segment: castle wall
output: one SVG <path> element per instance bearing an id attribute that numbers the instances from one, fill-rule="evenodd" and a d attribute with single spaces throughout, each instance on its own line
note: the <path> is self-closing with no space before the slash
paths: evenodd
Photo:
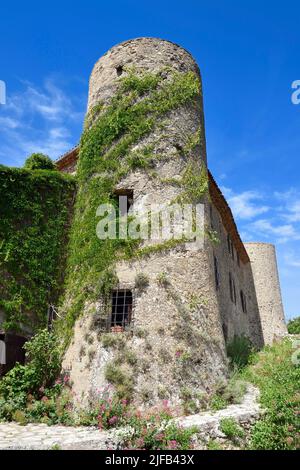
<path id="1" fill-rule="evenodd" d="M 275 340 L 285 335 L 287 330 L 284 318 L 284 313 L 281 295 L 280 284 L 277 266 L 276 253 L 274 245 L 265 243 L 246 243 L 245 246 L 251 261 L 251 265 L 253 274 L 262 327 L 264 340 L 265 344 L 270 344 Z"/>
<path id="2" fill-rule="evenodd" d="M 229 251 L 228 240 L 228 233 L 225 228 L 219 213 L 213 204 L 211 214 L 212 215 L 211 226 L 217 233 L 220 243 L 215 244 L 210 251 L 210 264 L 214 267 L 214 257 L 216 258 L 219 272 L 219 286 L 217 289 L 217 293 L 224 335 L 228 342 L 235 335 L 245 335 L 258 347 L 263 346 L 263 341 L 261 323 L 250 261 L 242 261 L 239 251 L 233 243 L 231 252 Z M 230 292 L 230 273 L 235 287 L 235 301 L 232 300 Z M 243 310 L 242 297 L 243 293 L 245 297 L 245 305 Z"/>
<path id="3" fill-rule="evenodd" d="M 119 289 L 132 289 L 134 297 L 133 321 L 129 332 L 108 334 L 126 338 L 123 348 L 105 346 L 93 318 L 104 316 L 102 302 L 88 302 L 75 325 L 75 335 L 65 357 L 63 367 L 69 370 L 77 403 L 83 404 L 97 395 L 97 390 L 108 382 L 104 375 L 109 364 L 118 369 L 131 381 L 135 402 L 155 403 L 164 398 L 177 402 L 185 387 L 194 397 L 200 392 L 211 392 L 227 375 L 227 361 L 218 305 L 208 253 L 211 242 L 206 238 L 204 247 L 195 247 L 194 243 L 182 243 L 171 249 L 160 249 L 156 252 L 128 261 L 119 261 L 115 266 Z M 202 96 L 200 93 L 195 100 L 177 107 L 162 117 L 153 131 L 132 146 L 131 151 L 137 151 L 151 145 L 154 156 L 150 172 L 143 169 L 130 171 L 116 186 L 116 190 L 133 190 L 134 208 L 147 210 L 151 204 L 170 203 L 183 192 L 181 185 L 175 182 L 182 179 L 189 164 L 193 165 L 192 177 L 196 174 L 206 162 L 205 139 Z M 178 46 L 158 39 L 143 38 L 124 43 L 115 47 L 101 58 L 94 67 L 90 80 L 89 109 L 99 102 L 108 102 L 115 93 L 120 75 L 126 76 L 126 66 L 131 66 L 138 72 L 161 72 L 165 81 L 172 80 L 173 71 L 184 73 L 190 71 L 200 80 L 198 67 L 190 55 Z M 148 277 L 149 285 L 142 290 L 136 287 L 135 280 L 139 272 Z M 200 142 L 185 152 L 189 139 L 199 132 Z M 208 221 L 208 203 L 205 198 L 205 225 Z M 144 241 L 140 248 L 156 243 Z M 128 360 L 129 353 L 136 358 L 135 362 Z M 92 178 L 97 178 L 96 171 Z"/>

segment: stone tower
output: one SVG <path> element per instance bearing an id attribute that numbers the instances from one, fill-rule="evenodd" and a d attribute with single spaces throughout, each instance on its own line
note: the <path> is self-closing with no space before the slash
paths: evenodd
<path id="1" fill-rule="evenodd" d="M 285 322 L 277 264 L 275 246 L 267 243 L 246 243 L 245 246 L 250 258 L 254 280 L 256 294 L 260 315 L 264 341 L 265 344 L 272 344 L 273 341 L 287 334 L 287 328 Z"/>
<path id="2" fill-rule="evenodd" d="M 105 305 L 100 294 L 84 300 L 75 323 L 73 339 L 66 353 L 63 366 L 69 370 L 77 403 L 84 404 L 96 397 L 99 389 L 111 382 L 120 396 L 128 396 L 138 403 L 156 403 L 164 398 L 177 402 L 186 392 L 192 397 L 211 391 L 226 376 L 227 364 L 224 339 L 211 257 L 211 241 L 205 237 L 203 247 L 188 241 L 169 243 L 162 239 L 143 241 L 130 259 L 115 258 L 113 265 L 117 280 Z M 181 200 L 193 204 L 201 201 L 204 206 L 204 227 L 210 224 L 209 203 L 204 190 L 200 192 L 200 186 L 205 187 L 206 161 L 205 135 L 200 71 L 192 56 L 182 48 L 168 41 L 152 38 L 141 38 L 122 43 L 112 48 L 96 64 L 90 77 L 88 108 L 90 114 L 100 104 L 99 119 L 115 101 L 121 84 L 125 82 L 124 93 L 137 82 L 135 99 L 128 104 L 131 119 L 140 105 L 146 104 L 146 123 L 150 128 L 136 138 L 136 128 L 132 126 L 134 138 L 128 129 L 105 148 L 105 155 L 95 154 L 95 164 L 79 191 L 82 203 L 75 216 L 79 221 L 90 200 L 87 195 L 91 184 L 97 184 L 97 179 L 106 176 L 97 169 L 97 158 L 105 160 L 108 155 L 116 155 L 120 144 L 130 142 L 118 157 L 120 164 L 141 155 L 148 159 L 146 165 L 134 165 L 117 180 L 112 190 L 115 195 L 128 195 L 131 201 L 129 212 L 138 209 L 146 213 L 151 204 L 166 204 Z M 95 276 L 82 290 L 95 292 L 102 274 L 91 256 L 90 263 Z M 78 165 L 79 181 L 83 180 L 81 174 L 89 163 L 86 158 L 86 138 L 81 147 Z M 78 283 L 72 277 L 82 269 L 83 263 L 77 263 L 69 275 L 69 285 Z M 86 245 L 97 243 L 95 227 L 85 238 Z M 68 309 L 73 296 L 67 292 L 65 305 Z"/>

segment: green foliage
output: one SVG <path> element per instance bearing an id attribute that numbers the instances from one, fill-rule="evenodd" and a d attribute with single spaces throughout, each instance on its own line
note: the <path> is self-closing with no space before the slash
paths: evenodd
<path id="1" fill-rule="evenodd" d="M 157 283 L 162 287 L 166 288 L 167 287 L 170 285 L 170 282 L 168 278 L 167 273 L 163 272 L 162 272 L 158 274 L 156 278 Z"/>
<path id="2" fill-rule="evenodd" d="M 105 371 L 105 379 L 116 388 L 116 391 L 119 398 L 130 399 L 132 398 L 133 384 L 133 379 L 129 373 L 114 362 L 112 362 L 107 364 Z"/>
<path id="3" fill-rule="evenodd" d="M 245 433 L 244 432 L 244 431 L 237 423 L 233 418 L 223 418 L 220 422 L 220 428 L 223 433 L 230 439 L 238 437 L 243 438 Z"/>
<path id="4" fill-rule="evenodd" d="M 52 384 L 60 370 L 60 352 L 57 337 L 52 333 L 48 333 L 47 330 L 42 330 L 39 334 L 35 335 L 32 340 L 25 344 L 26 354 L 29 361 L 25 366 L 18 364 L 6 374 L 0 382 L 0 396 L 6 400 L 23 399 L 28 393 L 37 394 L 41 387 L 46 387 Z"/>
<path id="5" fill-rule="evenodd" d="M 165 402 L 162 409 L 158 408 L 153 410 L 148 414 L 144 415 L 139 411 L 132 412 L 128 415 L 127 422 L 130 430 L 123 433 L 122 439 L 123 443 L 122 447 L 129 449 L 156 450 L 187 450 L 193 448 L 192 443 L 192 437 L 198 430 L 193 427 L 185 429 L 172 422 L 173 412 Z"/>
<path id="6" fill-rule="evenodd" d="M 250 357 L 253 352 L 253 347 L 249 339 L 245 336 L 239 336 L 235 335 L 231 341 L 227 345 L 227 354 L 231 361 L 232 366 L 240 369 L 244 367 L 248 364 Z"/>
<path id="7" fill-rule="evenodd" d="M 81 139 L 77 176 L 79 184 L 73 224 L 71 232 L 67 272 L 66 290 L 68 299 L 72 299 L 62 324 L 58 325 L 67 343 L 70 339 L 75 320 L 82 311 L 86 301 L 95 299 L 110 289 L 110 283 L 103 282 L 99 293 L 98 287 L 102 273 L 112 269 L 118 260 L 151 254 L 151 249 L 171 249 L 175 242 L 159 247 L 153 247 L 137 250 L 140 240 L 124 239 L 119 238 L 102 240 L 97 239 L 95 217 L 97 208 L 100 204 L 107 203 L 115 204 L 114 190 L 118 182 L 133 169 L 151 167 L 155 157 L 152 147 L 146 147 L 138 151 L 131 151 L 134 145 L 160 125 L 162 125 L 161 120 L 168 112 L 195 100 L 201 92 L 198 76 L 191 72 L 183 73 L 168 71 L 168 80 L 164 80 L 161 74 L 138 73 L 129 69 L 126 76 L 120 79 L 117 92 L 108 104 L 98 104 L 87 118 L 85 129 Z"/>
<path id="8" fill-rule="evenodd" d="M 222 446 L 215 440 L 212 439 L 208 441 L 207 446 L 207 450 L 211 450 L 213 451 L 218 450 L 222 450 Z"/>
<path id="9" fill-rule="evenodd" d="M 267 411 L 262 418 L 253 426 L 250 447 L 251 449 L 282 450 L 295 449 L 299 448 L 299 413 L 300 395 L 299 391 L 300 375 L 300 366 L 292 361 L 293 350 L 292 343 L 288 338 L 282 341 L 266 347 L 252 358 L 252 362 L 242 373 L 242 377 L 259 387 L 261 395 L 260 399 L 262 407 Z"/>
<path id="10" fill-rule="evenodd" d="M 0 306 L 5 315 L 4 330 L 20 331 L 20 323 L 30 326 L 35 332 L 40 327 L 45 326 L 47 315 L 47 306 L 49 301 L 56 302 L 59 294 L 64 262 L 64 249 L 66 241 L 66 230 L 68 223 L 72 199 L 75 187 L 73 178 L 63 175 L 55 171 L 39 170 L 31 171 L 22 169 L 2 167 L 0 172 Z"/>
<path id="11" fill-rule="evenodd" d="M 142 273 L 138 273 L 135 278 L 135 287 L 140 290 L 144 290 L 148 287 L 149 283 L 149 278 L 146 274 L 141 272 Z"/>
<path id="12" fill-rule="evenodd" d="M 26 159 L 24 166 L 25 169 L 30 170 L 54 170 L 56 169 L 55 165 L 51 159 L 48 156 L 41 153 L 34 153 Z"/>
<path id="13" fill-rule="evenodd" d="M 287 325 L 289 335 L 290 334 L 300 334 L 300 317 L 297 317 L 289 321 Z"/>
<path id="14" fill-rule="evenodd" d="M 64 377 L 64 381 L 58 380 L 54 381 L 60 370 L 61 356 L 58 341 L 55 335 L 43 329 L 39 334 L 35 335 L 32 340 L 26 343 L 26 355 L 29 362 L 25 366 L 18 364 L 5 375 L 0 382 L 0 420 L 5 420 L 9 421 L 14 420 L 22 424 L 29 422 L 41 422 L 42 418 L 48 424 L 55 424 L 60 423 L 69 424 L 73 421 L 68 409 L 70 405 L 70 397 L 68 391 L 63 392 L 68 383 L 68 377 Z"/>

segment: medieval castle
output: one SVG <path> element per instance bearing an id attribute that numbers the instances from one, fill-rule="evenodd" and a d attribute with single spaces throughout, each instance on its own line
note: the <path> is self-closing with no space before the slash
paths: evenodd
<path id="1" fill-rule="evenodd" d="M 262 243 L 242 243 L 230 209 L 207 166 L 201 80 L 199 69 L 192 56 L 177 44 L 154 38 L 137 38 L 112 47 L 95 65 L 90 78 L 87 121 L 81 144 L 56 161 L 56 168 L 64 173 L 77 174 L 78 184 L 74 216 L 76 228 L 82 234 L 81 241 L 71 241 L 72 259 L 60 312 L 60 326 L 71 323 L 72 333 L 63 361 L 63 369 L 69 371 L 76 403 L 86 403 L 109 383 L 113 384 L 121 395 L 132 394 L 138 403 L 156 403 L 160 398 L 179 399 L 184 387 L 192 393 L 209 392 L 227 376 L 226 344 L 235 336 L 247 336 L 258 349 L 284 335 L 286 331 L 274 245 Z M 217 241 L 205 236 L 203 247 L 197 248 L 192 240 L 173 243 L 158 242 L 153 246 L 143 241 L 130 256 L 116 256 L 120 247 L 107 247 L 114 256 L 109 268 L 104 263 L 108 252 L 97 252 L 96 220 L 97 196 L 105 198 L 127 195 L 129 213 L 138 208 L 146 211 L 151 204 L 164 204 L 184 197 L 191 204 L 199 197 L 204 205 L 204 223 L 208 233 L 213 233 Z M 102 290 L 104 272 L 109 274 L 111 283 Z M 84 300 L 74 304 L 74 288 L 78 297 L 86 292 Z M 204 172 L 208 180 L 205 192 Z M 111 139 L 107 128 L 114 130 Z M 94 215 L 88 219 L 88 210 Z M 83 249 L 85 256 L 77 255 Z M 90 231 L 88 220 L 92 222 Z"/>

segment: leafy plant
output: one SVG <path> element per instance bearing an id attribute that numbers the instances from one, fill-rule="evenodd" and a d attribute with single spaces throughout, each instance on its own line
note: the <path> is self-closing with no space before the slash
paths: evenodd
<path id="1" fill-rule="evenodd" d="M 300 316 L 288 321 L 287 326 L 289 334 L 300 334 Z"/>
<path id="2" fill-rule="evenodd" d="M 140 290 L 144 290 L 148 287 L 149 283 L 149 278 L 146 274 L 141 272 L 142 273 L 138 273 L 135 278 L 135 287 Z"/>
<path id="3" fill-rule="evenodd" d="M 253 351 L 253 347 L 250 340 L 244 335 L 240 336 L 235 335 L 231 341 L 227 345 L 227 356 L 231 359 L 231 363 L 233 367 L 237 367 L 239 369 L 245 367 L 248 363 L 251 355 Z"/>
<path id="4" fill-rule="evenodd" d="M 41 153 L 34 153 L 28 157 L 25 162 L 24 167 L 25 169 L 30 170 L 55 170 L 56 168 L 54 163 L 53 162 L 48 156 Z"/>
<path id="5" fill-rule="evenodd" d="M 244 437 L 244 431 L 233 418 L 223 418 L 220 422 L 220 428 L 223 433 L 230 439 L 238 437 L 240 438 Z"/>

